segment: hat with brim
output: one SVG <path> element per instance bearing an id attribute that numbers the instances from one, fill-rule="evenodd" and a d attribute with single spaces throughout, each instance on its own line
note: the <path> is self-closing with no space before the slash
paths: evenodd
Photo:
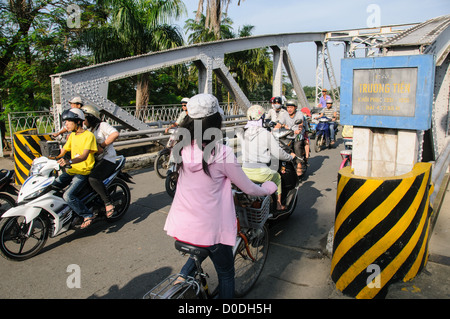
<path id="1" fill-rule="evenodd" d="M 69 101 L 69 103 L 78 104 L 83 104 L 81 98 L 79 97 L 74 97 L 73 99 Z"/>
<path id="2" fill-rule="evenodd" d="M 201 93 L 203 94 L 198 94 L 192 97 L 187 104 L 187 111 L 189 116 L 193 119 L 198 119 L 207 117 L 212 115 L 218 112 L 224 117 L 224 111 L 220 106 L 218 101 L 216 97 L 211 94 Z"/>

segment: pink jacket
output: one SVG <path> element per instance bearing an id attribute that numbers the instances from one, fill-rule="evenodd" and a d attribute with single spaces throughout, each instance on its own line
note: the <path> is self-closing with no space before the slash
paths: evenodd
<path id="1" fill-rule="evenodd" d="M 219 243 L 234 246 L 237 233 L 237 226 L 234 203 L 231 187 L 231 182 L 247 194 L 261 196 L 271 194 L 277 190 L 277 186 L 272 182 L 266 182 L 259 186 L 250 181 L 243 171 L 230 147 L 221 145 L 217 157 L 208 161 L 211 178 L 205 174 L 202 168 L 202 161 L 203 152 L 194 144 L 183 148 L 182 152 L 183 166 L 180 170 L 176 193 L 164 227 L 167 234 L 178 239 L 195 245 L 210 246 Z"/>

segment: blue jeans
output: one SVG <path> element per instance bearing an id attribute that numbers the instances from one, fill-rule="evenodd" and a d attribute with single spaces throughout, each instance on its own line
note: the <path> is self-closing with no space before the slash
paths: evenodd
<path id="1" fill-rule="evenodd" d="M 84 218 L 93 216 L 92 214 L 86 206 L 77 196 L 80 191 L 87 185 L 89 175 L 70 175 L 66 173 L 62 173 L 53 183 L 53 185 L 61 189 L 70 184 L 70 185 L 66 190 L 63 195 L 63 199 L 67 202 L 69 206 L 75 213 Z"/>
<path id="2" fill-rule="evenodd" d="M 330 139 L 331 141 L 335 141 L 335 137 L 336 127 L 336 122 L 331 122 L 329 123 Z"/>
<path id="3" fill-rule="evenodd" d="M 219 282 L 218 289 L 219 287 L 219 298 L 224 299 L 232 299 L 234 296 L 235 283 L 234 278 L 235 274 L 234 265 L 234 261 L 232 249 L 234 247 L 230 246 L 221 244 L 217 244 L 212 246 L 204 247 L 210 251 L 209 256 L 213 263 L 217 273 Z M 189 275 L 189 276 L 193 276 L 196 267 L 193 259 L 189 258 L 186 263 L 182 268 L 180 274 L 185 277 Z M 200 258 L 200 263 L 204 260 Z"/>

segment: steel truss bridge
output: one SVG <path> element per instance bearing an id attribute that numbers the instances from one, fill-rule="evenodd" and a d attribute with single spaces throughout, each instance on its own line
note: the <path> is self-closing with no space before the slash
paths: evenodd
<path id="1" fill-rule="evenodd" d="M 148 125 L 108 99 L 108 84 L 113 81 L 180 64 L 194 64 L 198 70 L 198 93 L 212 93 L 213 72 L 228 90 L 243 112 L 250 106 L 250 102 L 238 85 L 224 62 L 224 54 L 259 48 L 270 47 L 273 53 L 273 97 L 282 95 L 283 68 L 292 83 L 298 98 L 299 105 L 309 105 L 302 87 L 300 79 L 292 61 L 288 48 L 290 44 L 312 42 L 316 43 L 316 103 L 324 85 L 325 75 L 328 79 L 331 87 L 331 95 L 335 101 L 339 101 L 339 91 L 328 48 L 330 43 L 342 43 L 344 47 L 343 58 L 355 58 L 357 50 L 362 50 L 364 56 L 419 54 L 434 54 L 436 58 L 436 94 L 433 121 L 432 143 L 434 148 L 434 152 L 437 156 L 448 141 L 449 125 L 449 59 L 448 55 L 450 48 L 450 15 L 439 17 L 420 23 L 384 26 L 376 28 L 319 32 L 274 34 L 233 39 L 197 44 L 120 59 L 52 75 L 53 113 L 57 129 L 61 127 L 60 115 L 73 96 L 81 96 L 85 103 L 95 105 L 108 117 L 132 131 L 149 131 Z"/>

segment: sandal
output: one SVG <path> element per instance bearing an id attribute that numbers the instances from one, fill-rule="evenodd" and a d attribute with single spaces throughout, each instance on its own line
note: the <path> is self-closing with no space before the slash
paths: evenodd
<path id="1" fill-rule="evenodd" d="M 81 225 L 80 229 L 81 228 L 82 229 L 86 228 L 91 225 L 94 219 L 93 217 L 86 217 Z"/>
<path id="2" fill-rule="evenodd" d="M 111 205 L 109 205 L 107 206 L 111 206 L 113 207 L 108 210 L 106 210 L 106 216 L 107 218 L 111 218 L 115 213 L 115 207 Z"/>
<path id="3" fill-rule="evenodd" d="M 298 177 L 301 177 L 303 174 L 302 167 L 299 165 L 297 165 L 296 172 Z"/>

